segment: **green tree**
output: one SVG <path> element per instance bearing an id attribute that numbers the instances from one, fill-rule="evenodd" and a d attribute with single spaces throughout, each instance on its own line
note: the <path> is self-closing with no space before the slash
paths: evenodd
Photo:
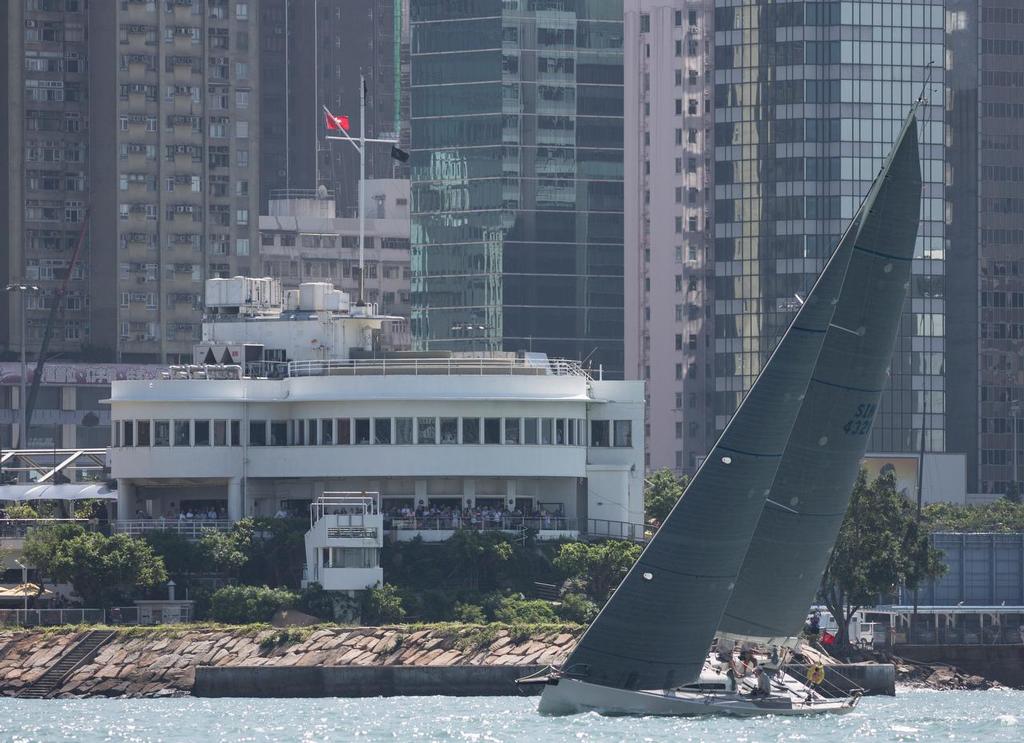
<path id="1" fill-rule="evenodd" d="M 47 578 L 54 579 L 54 559 L 59 544 L 66 540 L 76 537 L 85 533 L 83 527 L 77 524 L 69 523 L 65 523 L 34 528 L 28 531 L 23 544 L 22 557 L 24 563 L 36 569 L 36 583 L 38 587 L 38 593 L 30 601 L 34 605 L 45 589 Z"/>
<path id="2" fill-rule="evenodd" d="M 155 554 L 159 555 L 163 560 L 167 571 L 176 582 L 180 583 L 193 574 L 204 572 L 210 569 L 203 556 L 196 548 L 196 544 L 180 533 L 168 529 L 166 530 L 152 530 L 145 533 L 144 538 Z"/>
<path id="3" fill-rule="evenodd" d="M 87 532 L 56 542 L 53 553 L 49 558 L 51 576 L 56 582 L 70 582 L 87 607 L 108 607 L 115 598 L 131 594 L 138 588 L 149 589 L 167 581 L 167 574 L 163 560 L 155 554 L 146 541 L 119 534 L 109 537 L 96 532 Z"/>
<path id="4" fill-rule="evenodd" d="M 483 624 L 488 620 L 481 606 L 471 603 L 455 602 L 453 612 L 453 617 L 458 621 L 471 624 Z"/>
<path id="5" fill-rule="evenodd" d="M 567 593 L 561 599 L 561 604 L 556 610 L 560 618 L 566 621 L 587 624 L 592 621 L 598 612 L 598 608 L 596 604 L 581 594 Z"/>
<path id="6" fill-rule="evenodd" d="M 251 551 L 251 539 L 246 532 L 238 530 L 223 532 L 211 529 L 204 529 L 195 551 L 208 570 L 213 570 L 227 574 L 231 578 L 235 578 L 241 570 L 248 562 Z"/>
<path id="7" fill-rule="evenodd" d="M 362 610 L 362 618 L 363 624 L 370 625 L 389 624 L 401 621 L 406 615 L 398 589 L 394 585 L 386 584 L 364 592 L 364 600 Z"/>
<path id="8" fill-rule="evenodd" d="M 923 510 L 923 520 L 929 532 L 946 531 L 969 532 L 993 532 L 1012 533 L 1024 531 L 1024 506 L 1003 498 L 990 503 L 982 505 L 957 505 L 942 503 L 926 505 Z"/>
<path id="9" fill-rule="evenodd" d="M 944 574 L 946 567 L 941 561 L 942 553 L 930 546 L 927 533 L 918 522 L 916 507 L 897 491 L 893 474 L 885 474 L 869 484 L 863 469 L 855 482 L 849 507 L 824 573 L 822 591 L 826 605 L 838 623 L 837 645 L 847 646 L 849 621 L 862 606 L 875 602 L 878 595 L 892 592 L 901 585 L 913 591 L 925 580 Z"/>
<path id="10" fill-rule="evenodd" d="M 486 591 L 493 590 L 497 585 L 501 566 L 512 559 L 515 550 L 506 536 L 497 532 L 470 530 L 458 530 L 443 545 L 445 560 L 451 571 L 448 577 L 450 582 L 473 590 Z"/>
<path id="11" fill-rule="evenodd" d="M 211 604 L 210 613 L 213 619 L 220 622 L 235 624 L 244 624 L 269 621 L 278 610 L 291 608 L 297 605 L 299 601 L 298 595 L 285 589 L 276 589 L 265 586 L 226 586 L 213 593 L 210 600 Z"/>
<path id="12" fill-rule="evenodd" d="M 619 540 L 608 540 L 598 543 L 571 542 L 562 545 L 552 563 L 569 579 L 584 584 L 589 597 L 599 604 L 603 604 L 642 552 L 640 545 L 631 542 Z"/>
<path id="13" fill-rule="evenodd" d="M 688 478 L 684 476 L 678 479 L 670 469 L 665 468 L 655 472 L 645 479 L 646 488 L 644 494 L 646 518 L 659 524 L 666 518 L 671 510 L 682 495 L 688 483 Z"/>
<path id="14" fill-rule="evenodd" d="M 305 560 L 304 537 L 309 527 L 308 519 L 298 518 L 257 518 L 243 520 L 234 525 L 231 534 L 237 548 L 248 557 L 237 571 L 237 580 L 254 585 L 265 583 L 298 589 Z"/>
<path id="15" fill-rule="evenodd" d="M 510 624 L 524 624 L 553 623 L 558 621 L 558 617 L 550 604 L 542 600 L 536 599 L 526 599 L 521 596 L 506 596 L 501 599 L 494 611 L 493 620 Z"/>

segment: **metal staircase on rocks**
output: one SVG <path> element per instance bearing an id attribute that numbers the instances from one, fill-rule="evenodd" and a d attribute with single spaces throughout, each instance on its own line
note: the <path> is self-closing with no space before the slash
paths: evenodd
<path id="1" fill-rule="evenodd" d="M 93 658 L 102 646 L 114 636 L 115 632 L 107 630 L 95 630 L 89 632 L 78 642 L 57 659 L 37 680 L 20 690 L 17 697 L 41 699 L 47 698 L 57 691 L 68 676 Z"/>

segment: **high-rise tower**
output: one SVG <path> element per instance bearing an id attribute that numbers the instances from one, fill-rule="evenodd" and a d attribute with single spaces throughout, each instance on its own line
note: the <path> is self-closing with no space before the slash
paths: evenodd
<path id="1" fill-rule="evenodd" d="M 535 351 L 582 360 L 616 377 L 623 374 L 623 92 L 622 3 L 582 0 L 566 3 L 528 3 L 523 0 L 476 0 L 466 3 L 414 0 L 411 4 L 411 91 L 413 326 L 414 342 L 423 349 Z"/>

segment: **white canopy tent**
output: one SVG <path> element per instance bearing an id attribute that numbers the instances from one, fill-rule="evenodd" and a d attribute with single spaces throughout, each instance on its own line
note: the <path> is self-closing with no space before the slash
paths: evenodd
<path id="1" fill-rule="evenodd" d="M 76 501 L 90 499 L 117 500 L 117 489 L 111 489 L 104 483 L 86 483 L 54 484 L 48 483 L 36 484 L 0 485 L 0 502 L 30 502 L 46 500 Z"/>

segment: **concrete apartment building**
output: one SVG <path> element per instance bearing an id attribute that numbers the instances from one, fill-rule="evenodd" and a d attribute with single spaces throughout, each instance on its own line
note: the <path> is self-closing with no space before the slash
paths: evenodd
<path id="1" fill-rule="evenodd" d="M 190 357 L 192 342 L 199 338 L 202 289 L 204 278 L 250 273 L 258 216 L 259 100 L 256 95 L 258 26 L 256 3 L 239 0 L 130 0 L 87 3 L 81 0 L 18 0 L 5 6 L 7 106 L 5 113 L 9 160 L 5 187 L 8 242 L 4 254 L 7 275 L 39 286 L 43 292 L 29 298 L 26 336 L 31 351 L 39 347 L 47 315 L 88 209 L 88 240 L 72 276 L 65 309 L 51 349 L 71 355 L 91 349 L 93 357 L 129 362 L 166 362 Z M 11 348 L 20 343 L 18 303 L 12 300 L 8 336 Z"/>
<path id="2" fill-rule="evenodd" d="M 269 204 L 269 215 L 260 215 L 260 264 L 256 269 L 260 275 L 277 278 L 285 289 L 294 289 L 304 282 L 329 282 L 349 294 L 354 303 L 359 297 L 358 246 L 358 218 L 338 216 L 334 193 L 326 191 L 319 193 L 292 190 L 275 193 Z M 376 305 L 380 314 L 408 317 L 410 312 L 409 181 L 401 179 L 368 180 L 366 186 L 366 211 L 364 250 L 365 278 L 365 301 Z"/>
<path id="3" fill-rule="evenodd" d="M 692 474 L 713 441 L 714 427 L 710 410 L 713 379 L 710 363 L 712 355 L 711 278 L 712 169 L 709 161 L 712 132 L 710 28 L 713 22 L 713 4 L 704 0 L 627 0 L 625 10 L 625 169 L 624 173 L 626 378 L 647 381 L 647 469 L 672 468 L 675 472 Z"/>
<path id="4" fill-rule="evenodd" d="M 367 0 L 357 3 L 346 0 L 259 0 L 260 38 L 259 77 L 261 103 L 261 174 L 260 197 L 261 214 L 267 214 L 272 193 L 284 189 L 316 189 L 320 184 L 335 192 L 339 213 L 346 216 L 356 208 L 359 169 L 358 154 L 347 143 L 325 141 L 322 106 L 350 117 L 353 135 L 358 136 L 360 70 L 365 74 L 367 86 L 367 137 L 390 137 L 395 134 L 407 147 L 409 138 L 409 33 L 408 0 Z M 388 147 L 376 144 L 367 149 L 367 174 L 369 178 L 408 178 L 408 166 L 392 159 Z"/>

